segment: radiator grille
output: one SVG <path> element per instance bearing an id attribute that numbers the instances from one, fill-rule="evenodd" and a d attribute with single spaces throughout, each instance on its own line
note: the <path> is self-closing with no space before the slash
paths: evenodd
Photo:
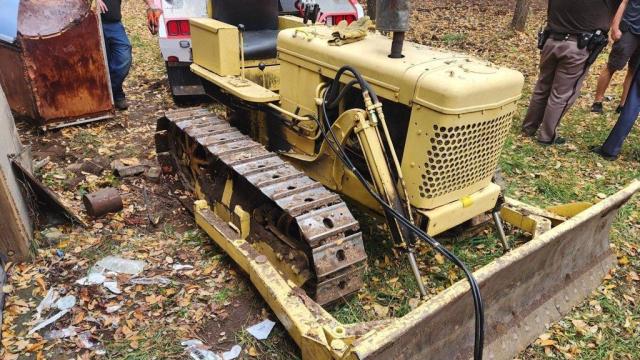
<path id="1" fill-rule="evenodd" d="M 431 199 L 463 189 L 493 175 L 497 166 L 501 150 L 509 130 L 513 111 L 496 118 L 474 122 L 465 125 L 447 126 L 433 125 L 432 131 L 429 131 L 426 157 L 427 161 L 424 165 L 425 172 L 422 176 L 422 183 L 419 187 L 420 196 L 425 199 Z"/>

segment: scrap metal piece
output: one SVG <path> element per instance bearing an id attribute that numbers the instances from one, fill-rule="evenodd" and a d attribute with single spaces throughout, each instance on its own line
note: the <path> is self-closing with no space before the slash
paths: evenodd
<path id="1" fill-rule="evenodd" d="M 88 215 L 95 218 L 100 217 L 108 213 L 117 212 L 123 209 L 123 204 L 122 199 L 117 189 L 111 188 L 105 188 L 83 196 L 82 200 Z"/>

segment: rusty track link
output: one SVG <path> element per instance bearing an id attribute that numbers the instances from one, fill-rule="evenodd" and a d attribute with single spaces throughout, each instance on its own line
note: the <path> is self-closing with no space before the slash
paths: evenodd
<path id="1" fill-rule="evenodd" d="M 302 274 L 305 290 L 320 304 L 332 303 L 362 288 L 366 257 L 359 225 L 341 198 L 283 160 L 206 109 L 195 108 L 168 112 L 158 122 L 156 141 L 158 159 L 165 170 L 178 171 L 183 183 L 199 197 L 205 198 L 211 205 L 221 201 L 227 180 L 232 178 L 234 189 L 230 206 L 238 205 L 251 214 L 251 241 L 268 243 L 273 255 L 270 260 L 276 262 L 280 261 L 296 274 Z M 302 253 L 302 259 L 294 253 Z"/>

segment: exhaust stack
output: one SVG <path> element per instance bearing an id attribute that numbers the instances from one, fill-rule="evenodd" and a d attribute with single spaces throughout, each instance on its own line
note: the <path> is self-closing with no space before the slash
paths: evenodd
<path id="1" fill-rule="evenodd" d="M 376 9 L 376 29 L 383 32 L 393 32 L 393 39 L 389 58 L 401 58 L 403 57 L 402 53 L 405 34 L 409 27 L 409 0 L 377 0 Z"/>

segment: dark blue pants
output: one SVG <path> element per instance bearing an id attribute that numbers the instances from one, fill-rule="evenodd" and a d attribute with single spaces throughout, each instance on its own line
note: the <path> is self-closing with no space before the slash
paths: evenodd
<path id="1" fill-rule="evenodd" d="M 103 22 L 102 25 L 104 37 L 112 90 L 114 100 L 123 100 L 125 96 L 122 86 L 124 81 L 128 74 L 132 63 L 132 48 L 124 27 L 121 22 Z"/>
<path id="2" fill-rule="evenodd" d="M 617 156 L 620 152 L 624 141 L 631 131 L 640 112 L 640 72 L 637 68 L 623 109 L 617 122 L 602 147 L 602 152 L 611 156 Z"/>

